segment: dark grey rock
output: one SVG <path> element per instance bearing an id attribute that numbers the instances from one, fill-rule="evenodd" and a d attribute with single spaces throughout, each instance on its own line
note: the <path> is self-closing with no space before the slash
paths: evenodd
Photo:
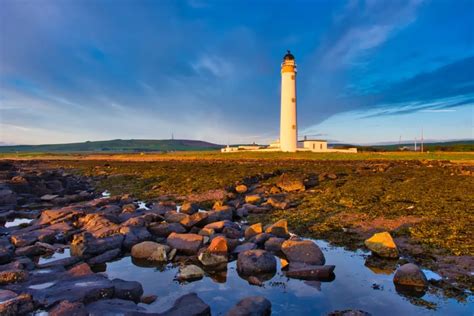
<path id="1" fill-rule="evenodd" d="M 161 316 L 211 316 L 211 310 L 209 306 L 198 297 L 196 293 L 189 293 L 177 299 L 174 304 L 173 307 L 166 311 L 157 315 Z"/>
<path id="2" fill-rule="evenodd" d="M 267 299 L 261 296 L 253 296 L 251 297 L 247 297 L 241 300 L 233 307 L 227 312 L 226 316 L 271 316 L 271 302 Z"/>

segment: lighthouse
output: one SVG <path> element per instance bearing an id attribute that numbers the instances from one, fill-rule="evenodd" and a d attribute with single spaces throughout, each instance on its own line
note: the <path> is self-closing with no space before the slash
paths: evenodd
<path id="1" fill-rule="evenodd" d="M 280 132 L 280 150 L 284 152 L 296 152 L 297 148 L 297 131 L 296 90 L 296 67 L 295 58 L 288 49 L 286 56 L 285 54 L 281 67 L 281 109 Z"/>

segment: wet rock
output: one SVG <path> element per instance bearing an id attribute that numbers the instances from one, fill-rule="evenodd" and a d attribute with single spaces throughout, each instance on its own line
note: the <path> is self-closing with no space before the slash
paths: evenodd
<path id="1" fill-rule="evenodd" d="M 187 231 L 186 230 L 181 224 L 177 223 L 169 223 L 163 222 L 161 223 L 152 223 L 148 228 L 148 229 L 152 234 L 157 236 L 160 237 L 167 237 L 172 233 L 184 233 Z"/>
<path id="2" fill-rule="evenodd" d="M 10 269 L 12 270 L 8 270 L 0 271 L 0 285 L 4 285 L 14 283 L 23 282 L 27 280 L 29 275 L 28 271 L 19 269 Z"/>
<path id="3" fill-rule="evenodd" d="M 204 276 L 204 271 L 199 267 L 195 265 L 186 265 L 188 266 L 180 267 L 179 272 L 176 278 L 180 281 L 190 281 L 202 279 Z"/>
<path id="4" fill-rule="evenodd" d="M 257 245 L 254 243 L 249 242 L 237 246 L 232 252 L 237 254 L 248 250 L 252 250 L 257 249 Z"/>
<path id="5" fill-rule="evenodd" d="M 389 232 L 384 232 L 380 233 L 376 233 L 370 238 L 364 241 L 367 248 L 369 248 L 372 252 L 381 257 L 392 258 L 398 258 L 399 254 L 397 247 L 391 236 Z"/>
<path id="6" fill-rule="evenodd" d="M 271 302 L 265 298 L 261 296 L 253 296 L 251 297 L 247 297 L 241 300 L 233 307 L 227 312 L 226 316 L 267 316 L 271 315 Z"/>
<path id="7" fill-rule="evenodd" d="M 129 250 L 136 244 L 141 242 L 144 241 L 152 239 L 152 235 L 149 232 L 145 227 L 122 227 L 119 232 L 124 236 L 123 244 L 122 245 L 124 249 Z"/>
<path id="8" fill-rule="evenodd" d="M 281 175 L 277 182 L 277 186 L 284 191 L 289 192 L 301 191 L 305 191 L 305 187 L 304 183 L 302 179 L 295 176 L 292 176 L 288 174 L 285 174 Z"/>
<path id="9" fill-rule="evenodd" d="M 245 203 L 254 204 L 258 204 L 262 201 L 262 197 L 258 194 L 252 194 L 250 195 L 246 195 L 245 198 Z"/>
<path id="10" fill-rule="evenodd" d="M 31 295 L 27 294 L 22 294 L 18 295 L 12 291 L 4 290 L 0 290 L 0 315 L 7 316 L 25 315 L 34 311 L 34 306 L 33 301 Z"/>
<path id="11" fill-rule="evenodd" d="M 16 193 L 9 189 L 0 189 L 0 205 L 2 209 L 12 209 L 16 207 L 17 203 L 17 197 Z"/>
<path id="12" fill-rule="evenodd" d="M 254 236 L 262 233 L 263 231 L 262 225 L 261 223 L 257 223 L 250 226 L 245 230 L 245 235 L 244 233 L 245 239 L 249 239 Z"/>
<path id="13" fill-rule="evenodd" d="M 80 234 L 76 234 L 73 239 L 71 243 L 71 255 L 76 256 L 93 255 L 97 255 L 109 250 L 114 249 L 121 248 L 123 241 L 124 237 L 121 235 L 114 235 L 109 237 L 101 238 L 97 238 L 93 237 L 90 233 L 84 233 Z"/>
<path id="14" fill-rule="evenodd" d="M 87 316 L 88 314 L 83 303 L 77 302 L 61 301 L 61 302 L 49 311 L 48 310 L 48 315 L 51 316 Z"/>
<path id="15" fill-rule="evenodd" d="M 180 316 L 184 315 L 189 316 L 211 316 L 211 310 L 209 306 L 203 301 L 198 297 L 196 293 L 189 293 L 177 299 L 174 304 L 170 309 L 162 313 L 159 313 L 158 316 Z"/>
<path id="16" fill-rule="evenodd" d="M 308 280 L 332 280 L 334 277 L 334 273 L 335 265 L 313 265 L 300 262 L 290 262 L 288 266 L 288 270 L 284 272 L 287 277 Z"/>
<path id="17" fill-rule="evenodd" d="M 179 234 L 173 233 L 168 236 L 167 240 L 167 244 L 172 248 L 176 249 L 180 252 L 184 254 L 192 255 L 197 253 L 203 242 L 203 236 L 195 234 Z"/>
<path id="18" fill-rule="evenodd" d="M 14 254 L 15 248 L 6 237 L 1 237 L 0 240 L 0 264 L 4 264 L 10 262 L 12 259 Z"/>
<path id="19" fill-rule="evenodd" d="M 235 191 L 240 194 L 246 193 L 248 189 L 246 185 L 242 184 L 235 186 Z"/>
<path id="20" fill-rule="evenodd" d="M 284 238 L 272 237 L 265 242 L 264 246 L 265 250 L 273 252 L 280 252 L 282 247 L 282 245 L 285 240 Z"/>
<path id="21" fill-rule="evenodd" d="M 81 263 L 68 270 L 66 273 L 67 275 L 75 277 L 91 275 L 94 273 L 91 269 L 89 265 L 86 263 Z"/>
<path id="22" fill-rule="evenodd" d="M 325 265 L 325 259 L 324 255 L 320 249 L 313 241 L 307 240 L 298 241 L 294 240 L 287 240 L 282 243 L 281 250 L 285 255 L 290 262 L 302 262 L 307 264 L 320 265 Z"/>
<path id="23" fill-rule="evenodd" d="M 132 257 L 138 259 L 144 259 L 152 261 L 165 262 L 167 261 L 167 252 L 169 251 L 169 247 L 155 242 L 149 241 L 144 242 L 140 243 L 133 246 L 131 252 Z"/>
<path id="24" fill-rule="evenodd" d="M 265 243 L 271 236 L 271 235 L 266 233 L 263 233 L 256 235 L 251 238 L 250 239 L 249 241 L 256 244 L 260 247 L 263 247 Z"/>
<path id="25" fill-rule="evenodd" d="M 287 238 L 289 235 L 288 229 L 288 225 L 286 220 L 282 219 L 271 225 L 264 231 L 277 237 Z"/>
<path id="26" fill-rule="evenodd" d="M 87 305 L 86 308 L 89 316 L 117 315 L 141 315 L 146 314 L 146 309 L 138 305 L 133 302 L 128 300 L 116 299 L 104 299 L 96 302 L 93 302 Z"/>
<path id="27" fill-rule="evenodd" d="M 67 300 L 73 302 L 89 302 L 106 298 L 112 298 L 114 293 L 114 286 L 112 282 L 105 277 L 97 274 L 93 274 L 87 276 L 77 277 L 73 277 L 69 279 L 64 279 L 44 289 L 36 289 L 28 288 L 28 292 L 33 296 L 34 301 L 38 302 L 39 305 L 48 308 L 61 301 Z"/>
<path id="28" fill-rule="evenodd" d="M 62 267 L 68 267 L 78 263 L 83 260 L 81 259 L 83 258 L 79 257 L 71 256 L 73 257 L 68 257 L 41 264 L 38 265 L 38 268 L 43 269 L 55 267 L 59 266 Z"/>
<path id="29" fill-rule="evenodd" d="M 77 209 L 73 207 L 65 207 L 60 209 L 46 210 L 42 212 L 40 217 L 38 220 L 38 224 L 51 224 L 68 221 L 74 221 L 85 214 L 85 212 L 81 210 Z"/>
<path id="30" fill-rule="evenodd" d="M 17 256 L 22 256 L 33 257 L 43 255 L 49 253 L 53 253 L 55 249 L 51 250 L 51 248 L 42 246 L 41 243 L 36 243 L 36 244 L 28 246 L 17 248 L 16 247 L 15 254 Z"/>
<path id="31" fill-rule="evenodd" d="M 121 254 L 121 249 L 114 249 L 107 251 L 102 254 L 92 258 L 87 261 L 90 265 L 97 265 L 105 263 L 111 261 L 116 258 Z"/>
<path id="32" fill-rule="evenodd" d="M 371 316 L 371 314 L 367 312 L 360 310 L 340 310 L 342 311 L 336 310 L 338 311 L 334 311 L 327 314 L 327 316 Z"/>
<path id="33" fill-rule="evenodd" d="M 199 208 L 200 207 L 196 204 L 190 202 L 186 202 L 181 205 L 180 212 L 184 213 L 185 214 L 191 215 L 197 212 L 198 212 Z"/>
<path id="34" fill-rule="evenodd" d="M 261 273 L 274 273 L 276 270 L 276 260 L 274 256 L 268 252 L 261 250 L 249 250 L 239 253 L 237 263 L 237 269 L 241 274 L 246 275 L 257 275 Z"/>
<path id="35" fill-rule="evenodd" d="M 398 268 L 393 278 L 393 282 L 398 285 L 408 286 L 421 287 L 428 287 L 428 282 L 426 277 L 422 270 L 416 265 L 412 263 L 407 263 Z"/>
<path id="36" fill-rule="evenodd" d="M 202 252 L 198 255 L 198 259 L 204 266 L 209 267 L 215 267 L 227 263 L 228 259 L 226 255 L 215 254 L 205 251 L 203 252 Z"/>
<path id="37" fill-rule="evenodd" d="M 79 219 L 79 223 L 81 223 L 84 230 L 92 234 L 94 237 L 101 238 L 109 236 L 116 234 L 120 230 L 120 226 L 116 223 L 117 219 L 110 215 L 105 215 L 95 213 L 97 214 L 88 214 L 84 217 Z"/>
<path id="38" fill-rule="evenodd" d="M 112 279 L 112 283 L 114 287 L 114 295 L 116 298 L 133 301 L 137 303 L 139 302 L 141 297 L 143 294 L 143 289 L 142 285 L 138 282 L 134 281 L 126 281 L 119 279 Z"/>

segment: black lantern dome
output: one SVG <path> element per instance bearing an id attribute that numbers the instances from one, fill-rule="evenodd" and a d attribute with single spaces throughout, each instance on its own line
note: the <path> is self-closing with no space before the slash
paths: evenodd
<path id="1" fill-rule="evenodd" d="M 295 59 L 293 55 L 291 54 L 290 50 L 287 50 L 287 52 L 284 57 L 283 59 L 284 61 L 287 60 L 293 60 Z"/>

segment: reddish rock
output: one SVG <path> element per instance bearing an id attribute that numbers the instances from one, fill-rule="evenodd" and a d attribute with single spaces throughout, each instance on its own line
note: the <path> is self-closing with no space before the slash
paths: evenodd
<path id="1" fill-rule="evenodd" d="M 245 230 L 245 238 L 248 239 L 263 232 L 262 224 L 261 223 L 257 223 L 250 226 Z"/>
<path id="2" fill-rule="evenodd" d="M 168 236 L 167 240 L 167 244 L 172 248 L 176 249 L 180 252 L 186 254 L 192 255 L 197 253 L 203 242 L 203 236 L 196 234 L 181 234 L 173 233 Z"/>
<path id="3" fill-rule="evenodd" d="M 213 239 L 212 240 L 208 248 L 207 247 L 207 252 L 214 254 L 223 255 L 227 255 L 228 251 L 228 246 L 226 238 L 222 236 L 218 236 Z"/>

